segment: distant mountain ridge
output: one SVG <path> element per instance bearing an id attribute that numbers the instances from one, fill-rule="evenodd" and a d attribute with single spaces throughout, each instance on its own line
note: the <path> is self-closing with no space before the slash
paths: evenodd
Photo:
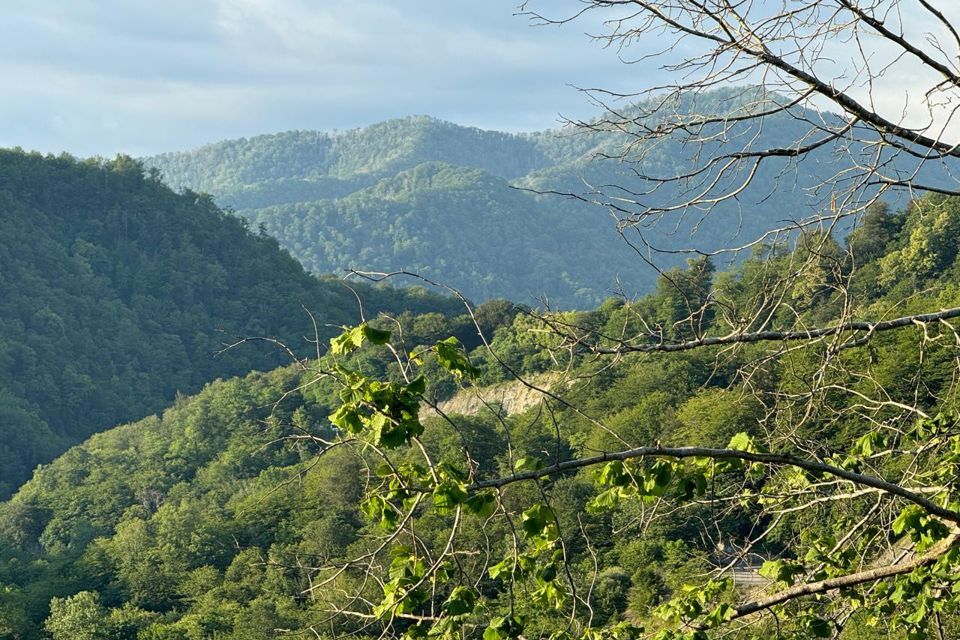
<path id="1" fill-rule="evenodd" d="M 613 221 L 604 209 L 563 197 L 536 195 L 547 191 L 590 191 L 590 185 L 621 185 L 638 193 L 645 204 L 667 201 L 675 192 L 646 193 L 629 164 L 596 158 L 615 156 L 632 140 L 624 134 L 580 131 L 570 128 L 515 134 L 464 127 L 426 116 L 413 116 L 339 133 L 297 131 L 218 142 L 188 152 L 168 153 L 143 160 L 174 187 L 201 190 L 275 237 L 311 272 L 331 272 L 351 268 L 386 271 L 407 268 L 456 287 L 476 300 L 499 297 L 530 303 L 541 294 L 564 308 L 591 308 L 619 289 L 630 296 L 652 290 L 656 275 L 631 248 L 619 240 Z M 844 166 L 835 146 L 826 145 L 798 164 L 789 181 L 781 181 L 776 163 L 763 163 L 753 183 L 738 199 L 718 204 L 702 222 L 702 211 L 686 211 L 644 231 L 655 246 L 670 249 L 695 247 L 708 251 L 751 239 L 788 220 L 804 218 L 828 205 L 830 195 L 812 188 Z M 670 139 L 643 149 L 642 170 L 658 176 L 688 172 L 693 151 Z M 800 120 L 782 114 L 756 132 L 758 145 L 789 146 L 808 132 Z M 745 109 L 757 96 L 744 88 L 719 90 L 698 98 L 698 110 Z M 682 265 L 684 255 L 666 259 L 663 266 Z M 753 132 L 746 129 L 731 132 L 742 136 Z"/>
<path id="2" fill-rule="evenodd" d="M 247 206 L 244 196 L 251 187 L 267 183 L 310 183 L 329 184 L 332 194 L 337 192 L 336 185 L 370 185 L 379 177 L 392 175 L 425 162 L 439 162 L 481 170 L 504 179 L 517 179 L 533 171 L 553 166 L 553 160 L 539 149 L 530 137 L 461 126 L 427 116 L 411 116 L 343 132 L 291 131 L 226 141 L 205 145 L 193 151 L 166 153 L 146 159 L 146 165 L 159 168 L 173 188 L 193 188 L 214 194 L 231 193 L 238 206 Z"/>

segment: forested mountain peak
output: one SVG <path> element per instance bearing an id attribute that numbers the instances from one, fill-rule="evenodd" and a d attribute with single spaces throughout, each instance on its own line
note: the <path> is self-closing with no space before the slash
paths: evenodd
<path id="1" fill-rule="evenodd" d="M 275 336 L 300 349 L 311 327 L 304 306 L 316 313 L 323 327 L 351 322 L 359 312 L 354 293 L 336 281 L 314 279 L 270 237 L 249 231 L 247 222 L 218 210 L 211 198 L 187 191 L 177 195 L 132 158 L 81 161 L 13 150 L 0 150 L 0 495 L 5 495 L 29 475 L 34 467 L 96 431 L 155 412 L 167 404 L 178 391 L 193 392 L 212 379 L 275 366 L 284 360 L 271 351 L 250 345 L 220 353 L 225 345 L 242 336 Z M 450 307 L 429 295 L 415 299 L 401 292 L 360 286 L 371 308 Z"/>
<path id="2" fill-rule="evenodd" d="M 480 190 L 506 186 L 505 180 L 478 169 L 464 167 L 442 162 L 428 161 L 400 172 L 395 175 L 383 178 L 366 191 L 382 197 L 408 197 L 412 195 L 432 191 L 473 189 Z"/>
<path id="3" fill-rule="evenodd" d="M 480 169 L 505 178 L 518 177 L 549 163 L 531 142 L 520 136 L 459 125 L 429 116 L 420 115 L 394 119 L 351 130 L 328 132 L 309 130 L 290 131 L 212 143 L 189 152 L 172 152 L 149 158 L 146 163 L 161 169 L 170 184 L 176 188 L 186 187 L 217 194 L 246 185 L 273 180 L 290 179 L 314 180 L 323 177 L 344 180 L 366 176 L 389 175 L 427 161 L 443 162 Z"/>

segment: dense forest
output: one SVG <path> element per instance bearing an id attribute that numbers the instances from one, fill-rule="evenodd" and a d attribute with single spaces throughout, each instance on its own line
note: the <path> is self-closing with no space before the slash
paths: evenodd
<path id="1" fill-rule="evenodd" d="M 216 0 L 189 4 L 108 2 L 0 3 L 9 89 L 0 146 L 115 155 L 113 159 L 0 149 L 0 640 L 948 640 L 960 637 L 960 17 L 950 0 L 727 1 L 515 0 L 511 9 L 497 3 Z"/>
<path id="2" fill-rule="evenodd" d="M 336 133 L 298 131 L 220 142 L 189 152 L 170 153 L 143 160 L 173 185 L 209 193 L 220 203 L 278 239 L 307 269 L 320 274 L 349 268 L 386 271 L 407 268 L 455 287 L 477 301 L 500 297 L 535 305 L 541 295 L 561 308 L 590 309 L 621 288 L 628 296 L 652 291 L 656 274 L 636 254 L 649 254 L 648 244 L 660 249 L 695 248 L 708 251 L 754 239 L 775 226 L 810 216 L 828 205 L 831 193 L 812 188 L 873 150 L 868 147 L 839 155 L 840 141 L 816 149 L 795 166 L 763 163 L 750 186 L 733 201 L 716 203 L 707 216 L 693 208 L 679 220 L 650 219 L 626 231 L 634 247 L 617 240 L 616 210 L 597 206 L 616 202 L 596 189 L 617 184 L 616 197 L 638 199 L 645 206 L 672 200 L 681 190 L 678 184 L 652 189 L 639 178 L 638 167 L 647 175 L 682 174 L 691 164 L 693 155 L 707 156 L 720 150 L 723 140 L 748 140 L 757 148 L 786 146 L 809 132 L 806 122 L 815 116 L 798 108 L 798 113 L 780 113 L 761 127 L 746 123 L 695 148 L 670 138 L 631 151 L 634 161 L 622 162 L 621 155 L 637 139 L 617 129 L 569 127 L 526 134 L 507 134 L 460 126 L 424 116 L 393 120 L 362 129 Z M 677 106 L 680 112 L 735 115 L 764 109 L 755 92 L 741 88 L 708 91 Z M 900 157 L 890 163 L 895 170 L 910 176 L 918 161 Z M 658 255 L 664 266 L 683 266 L 683 257 Z M 583 198 L 543 197 L 542 192 L 572 193 Z M 639 114 L 650 106 L 640 104 L 632 108 Z M 638 127 L 655 127 L 657 122 L 641 122 Z M 733 187 L 722 181 L 716 188 Z"/>
<path id="3" fill-rule="evenodd" d="M 0 636 L 15 638 L 166 639 L 308 637 L 378 637 L 386 623 L 374 607 L 370 619 L 340 615 L 364 599 L 373 604 L 425 574 L 407 554 L 433 558 L 448 542 L 453 510 L 438 500 L 417 515 L 418 549 L 388 544 L 393 520 L 386 503 L 364 498 L 372 478 L 386 476 L 378 449 L 393 446 L 385 431 L 367 447 L 327 446 L 352 428 L 339 411 L 353 396 L 342 391 L 333 372 L 353 372 L 403 386 L 394 355 L 410 352 L 424 378 L 424 402 L 478 393 L 521 377 L 550 387 L 541 400 L 507 414 L 492 396 L 484 409 L 455 416 L 423 407 L 421 444 L 443 472 L 481 481 L 637 444 L 752 447 L 766 435 L 763 395 L 802 394 L 811 376 L 827 375 L 832 389 L 846 386 L 865 398 L 882 387 L 891 406 L 909 401 L 931 416 L 957 415 L 951 328 L 909 327 L 845 347 L 833 357 L 851 366 L 820 371 L 820 359 L 803 349 L 773 360 L 765 344 L 748 344 L 734 353 L 717 347 L 651 356 L 641 351 L 604 362 L 587 350 L 558 350 L 558 327 L 583 329 L 606 345 L 656 326 L 668 342 L 720 329 L 720 312 L 736 317 L 770 294 L 767 287 L 789 281 L 775 309 L 786 326 L 826 325 L 852 308 L 858 316 L 887 317 L 960 304 L 959 200 L 936 196 L 914 203 L 896 215 L 876 204 L 858 229 L 840 242 L 823 234 L 805 233 L 791 246 L 767 245 L 733 270 L 717 272 L 706 258 L 663 274 L 655 291 L 637 300 L 609 299 L 593 311 L 540 315 L 498 300 L 478 306 L 473 316 L 406 311 L 392 319 L 383 316 L 336 340 L 321 360 L 213 383 L 158 415 L 96 435 L 43 469 L 0 509 Z M 801 510 L 797 490 L 829 486 L 819 475 L 727 467 L 684 485 L 655 463 L 631 495 L 623 467 L 571 470 L 534 484 L 510 484 L 498 494 L 498 512 L 469 503 L 455 540 L 465 554 L 389 624 L 415 638 L 434 602 L 456 626 L 431 631 L 431 637 L 518 637 L 565 637 L 572 624 L 592 638 L 623 638 L 634 625 L 666 629 L 656 638 L 705 638 L 667 633 L 672 607 L 701 605 L 710 596 L 728 602 L 736 587 L 718 585 L 711 596 L 685 586 L 726 561 L 723 549 L 755 535 L 750 516 L 758 514 L 771 533 L 753 550 L 765 558 L 763 579 L 788 585 L 805 570 L 826 577 L 854 563 L 856 553 L 831 554 L 824 541 L 838 541 L 871 506 L 872 494 L 851 506 L 825 498 Z M 916 610 L 922 582 L 900 582 L 883 616 L 868 606 L 871 590 L 849 593 L 862 609 L 838 625 L 803 610 L 795 616 L 771 618 L 742 637 L 777 637 L 777 624 L 789 628 L 782 637 L 837 637 L 847 640 L 921 636 L 937 593 L 926 594 Z M 856 416 L 824 410 L 789 436 L 831 459 L 860 447 L 846 468 L 872 467 L 878 474 L 899 469 L 899 457 L 870 458 L 870 444 L 887 433 Z M 753 492 L 729 510 L 709 500 L 650 516 L 663 496 L 711 492 L 743 483 Z M 163 190 L 138 172 L 60 160 L 46 164 Z M 518 521 L 528 542 L 519 558 L 538 558 L 536 571 L 483 563 L 483 558 L 510 558 Z M 893 529 L 921 541 L 937 527 L 907 509 Z M 348 570 L 329 572 L 355 557 L 370 557 L 383 581 Z M 570 615 L 565 584 L 589 593 L 590 607 Z M 418 454 L 411 445 L 385 458 L 398 468 L 414 468 Z M 951 634 L 960 631 L 951 608 L 937 606 L 936 618 Z M 719 300 L 710 313 L 690 314 L 692 300 Z M 837 279 L 848 278 L 852 300 L 835 295 Z M 269 247 L 272 241 L 246 233 L 237 221 L 237 236 Z M 762 362 L 748 378 L 738 375 L 747 362 Z M 162 191 L 171 202 L 193 207 L 192 201 Z M 765 443 L 775 453 L 788 442 L 772 438 Z M 878 422 L 892 409 L 885 404 L 873 413 Z M 395 354 L 381 345 L 393 333 Z M 539 494 L 545 506 L 524 510 Z M 920 458 L 912 474 L 924 477 Z M 848 373 L 868 370 L 870 379 Z"/>
<path id="4" fill-rule="evenodd" d="M 288 342 L 296 351 L 311 346 L 303 340 L 313 329 L 304 308 L 316 314 L 323 335 L 360 317 L 354 293 L 333 278 L 319 279 L 310 276 L 269 236 L 251 231 L 242 219 L 222 213 L 209 197 L 186 191 L 177 195 L 132 158 L 84 161 L 15 151 L 0 151 L 0 470 L 0 496 L 7 497 L 36 467 L 97 431 L 160 411 L 179 393 L 193 393 L 213 379 L 273 368 L 289 359 L 273 350 L 252 344 L 220 353 L 225 346 L 244 336 L 270 336 Z M 420 291 L 401 292 L 357 284 L 370 311 L 410 309 L 424 311 L 450 309 L 450 303 Z"/>

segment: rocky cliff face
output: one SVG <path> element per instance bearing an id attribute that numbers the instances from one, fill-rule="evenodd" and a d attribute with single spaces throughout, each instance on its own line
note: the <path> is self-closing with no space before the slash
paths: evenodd
<path id="1" fill-rule="evenodd" d="M 520 413 L 540 402 L 544 397 L 542 391 L 550 389 L 560 383 L 559 376 L 555 374 L 546 374 L 527 378 L 528 385 L 520 381 L 511 381 L 478 389 L 462 390 L 452 397 L 439 403 L 438 408 L 446 414 L 477 415 L 498 404 L 507 416 Z"/>

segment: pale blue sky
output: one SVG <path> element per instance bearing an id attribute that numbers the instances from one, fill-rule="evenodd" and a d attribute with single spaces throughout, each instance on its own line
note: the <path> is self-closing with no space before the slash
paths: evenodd
<path id="1" fill-rule="evenodd" d="M 220 139 L 293 129 L 346 129 L 408 114 L 429 114 L 468 125 L 509 130 L 533 130 L 555 125 L 559 115 L 583 117 L 596 112 L 584 95 L 569 86 L 598 86 L 619 90 L 645 88 L 657 72 L 648 65 L 623 65 L 615 51 L 605 50 L 585 34 L 600 26 L 584 20 L 564 27 L 531 27 L 528 19 L 516 15 L 516 0 L 131 0 L 3 0 L 0 7 L 0 144 L 50 152 L 66 151 L 81 156 L 122 152 L 139 155 L 194 147 Z M 559 13 L 577 4 L 576 0 L 541 0 L 540 6 Z"/>

